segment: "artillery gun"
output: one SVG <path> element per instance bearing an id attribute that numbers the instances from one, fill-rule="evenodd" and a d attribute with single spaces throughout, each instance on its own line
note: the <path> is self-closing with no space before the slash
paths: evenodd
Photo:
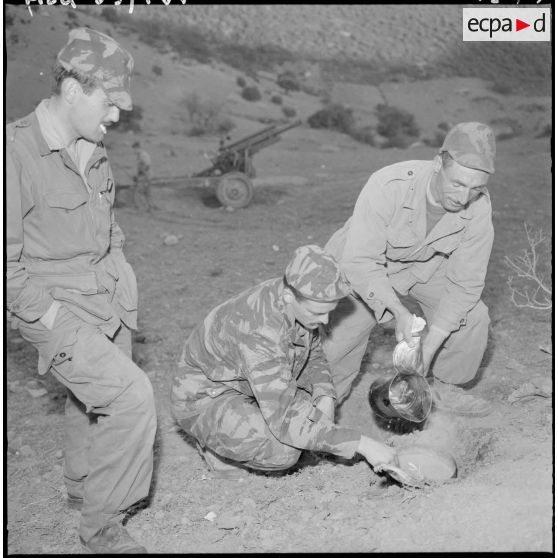
<path id="1" fill-rule="evenodd" d="M 278 141 L 281 134 L 301 124 L 301 119 L 281 126 L 273 124 L 266 127 L 257 132 L 231 143 L 226 143 L 222 138 L 217 153 L 209 158 L 212 163 L 211 166 L 193 175 L 151 179 L 151 185 L 163 185 L 189 178 L 207 178 L 215 184 L 216 196 L 220 203 L 225 207 L 240 208 L 247 206 L 253 198 L 253 189 L 252 178 L 256 175 L 252 160 L 253 156 L 262 149 Z M 122 185 L 118 188 L 127 188 L 131 185 Z"/>

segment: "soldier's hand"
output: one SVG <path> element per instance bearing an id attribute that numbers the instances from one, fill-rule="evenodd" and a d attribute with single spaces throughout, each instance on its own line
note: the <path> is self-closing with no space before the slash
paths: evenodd
<path id="1" fill-rule="evenodd" d="M 397 342 L 404 340 L 408 343 L 411 343 L 413 336 L 412 332 L 414 319 L 413 314 L 403 307 L 395 316 L 396 322 L 395 333 Z"/>
<path id="2" fill-rule="evenodd" d="M 390 463 L 397 464 L 396 453 L 395 449 L 384 444 L 367 436 L 362 435 L 358 446 L 357 451 L 360 454 L 374 467 L 382 464 L 386 464 Z"/>

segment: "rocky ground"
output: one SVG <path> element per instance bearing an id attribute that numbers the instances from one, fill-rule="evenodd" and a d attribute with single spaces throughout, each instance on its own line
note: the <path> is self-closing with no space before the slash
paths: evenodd
<path id="1" fill-rule="evenodd" d="M 150 500 L 126 519 L 129 530 L 153 552 L 182 553 L 278 552 L 392 552 L 553 551 L 553 368 L 550 314 L 545 312 L 515 307 L 505 281 L 512 274 L 504 259 L 528 248 L 524 222 L 548 236 L 552 234 L 551 158 L 549 137 L 536 137 L 544 126 L 550 99 L 542 96 L 529 102 L 540 107 L 522 118 L 523 128 L 512 138 L 498 141 L 497 172 L 490 184 L 496 235 L 484 296 L 492 318 L 489 347 L 473 391 L 490 399 L 495 410 L 486 418 L 468 419 L 433 413 L 424 432 L 398 436 L 382 430 L 374 423 L 366 397 L 373 378 L 390 372 L 394 337 L 390 327 L 374 331 L 357 385 L 339 412 L 339 421 L 381 438 L 398 447 L 419 443 L 453 454 L 458 466 L 458 478 L 419 490 L 405 488 L 374 472 L 364 461 L 308 456 L 284 477 L 253 476 L 241 481 L 213 480 L 196 451 L 171 420 L 168 401 L 172 365 L 186 336 L 213 306 L 259 281 L 280 275 L 296 246 L 308 243 L 323 244 L 351 213 L 356 197 L 371 172 L 394 161 L 431 158 L 436 149 L 419 144 L 407 149 L 379 149 L 357 142 L 346 135 L 299 126 L 254 158 L 257 174 L 254 200 L 243 210 L 225 211 L 217 202 L 212 188 L 186 179 L 156 187 L 158 210 L 148 215 L 131 209 L 128 190 L 122 190 L 116 216 L 127 237 L 126 253 L 137 274 L 140 292 L 140 322 L 133 356 L 152 381 L 156 393 L 159 423 L 156 447 L 156 466 Z M 79 514 L 67 508 L 62 477 L 64 392 L 50 376 L 36 376 L 36 354 L 14 331 L 6 330 L 6 493 L 7 553 L 12 554 L 81 553 L 76 534 Z M 151 153 L 158 176 L 187 175 L 208 163 L 203 153 L 215 148 L 218 137 L 188 137 L 172 128 L 178 90 L 195 86 L 210 95 L 217 89 L 231 100 L 225 107 L 237 124 L 234 134 L 261 128 L 258 119 L 276 108 L 266 98 L 258 104 L 239 100 L 234 70 L 189 62 L 184 65 L 161 57 L 166 87 L 150 73 L 147 46 L 127 36 L 140 62 L 135 87 L 144 110 L 143 130 L 135 133 L 110 132 L 107 139 L 111 159 L 121 183 L 132 169 L 131 141 L 140 137 Z M 422 129 L 433 130 L 441 120 L 486 118 L 490 110 L 475 98 L 491 95 L 506 112 L 528 102 L 518 95 L 496 96 L 482 80 L 454 78 L 422 84 L 379 85 L 415 110 Z M 34 77 L 41 83 L 43 66 L 22 72 L 20 61 L 33 62 L 32 46 L 42 42 L 55 52 L 64 40 L 66 18 L 44 16 L 12 28 L 26 48 L 9 47 L 6 114 L 22 115 L 32 108 Z M 300 93 L 289 98 L 300 114 L 320 106 L 319 99 Z M 438 114 L 428 102 L 441 87 L 448 88 Z M 540 125 L 528 127 L 531 113 L 541 118 Z M 97 19 L 79 14 L 84 23 L 94 25 Z M 550 262 L 550 252 L 541 252 L 541 264 Z"/>

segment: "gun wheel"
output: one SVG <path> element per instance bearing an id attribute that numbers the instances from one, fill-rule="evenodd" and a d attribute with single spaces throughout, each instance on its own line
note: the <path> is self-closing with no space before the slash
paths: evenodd
<path id="1" fill-rule="evenodd" d="M 253 186 L 251 181 L 246 174 L 239 172 L 231 172 L 222 176 L 219 180 L 216 191 L 217 198 L 222 205 L 226 207 L 230 207 L 236 209 L 245 207 L 249 204 L 253 196 Z"/>

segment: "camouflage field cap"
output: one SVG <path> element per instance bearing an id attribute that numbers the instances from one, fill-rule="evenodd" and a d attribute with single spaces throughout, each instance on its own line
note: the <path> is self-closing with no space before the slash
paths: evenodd
<path id="1" fill-rule="evenodd" d="M 457 124 L 448 132 L 439 153 L 447 151 L 456 162 L 463 166 L 470 168 L 484 171 L 490 173 L 494 173 L 494 161 L 496 149 L 495 142 L 495 136 L 493 131 L 487 124 L 476 122 L 467 122 Z"/>
<path id="2" fill-rule="evenodd" d="M 68 70 L 73 69 L 98 81 L 100 86 L 115 105 L 121 109 L 126 110 L 132 110 L 132 101 L 130 91 L 130 84 L 133 67 L 133 57 L 113 39 L 107 35 L 92 29 L 82 27 L 74 29 L 69 32 L 69 38 L 67 43 L 59 52 L 57 58 L 60 64 Z"/>
<path id="3" fill-rule="evenodd" d="M 302 297 L 319 302 L 332 302 L 340 300 L 349 294 L 350 290 L 349 286 L 335 259 L 320 247 L 316 245 L 306 245 L 296 249 L 293 257 L 287 266 L 284 277 L 287 285 L 297 291 Z"/>

